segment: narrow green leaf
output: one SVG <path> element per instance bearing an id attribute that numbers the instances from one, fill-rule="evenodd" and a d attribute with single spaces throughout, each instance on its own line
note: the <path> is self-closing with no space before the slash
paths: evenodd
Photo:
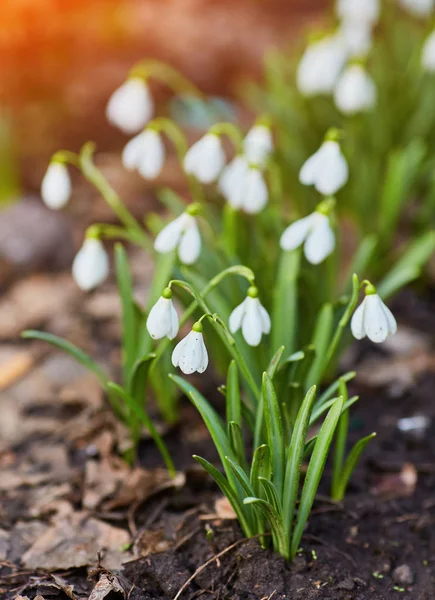
<path id="1" fill-rule="evenodd" d="M 239 424 L 234 422 L 228 422 L 228 436 L 233 453 L 237 460 L 242 466 L 246 472 L 248 468 L 246 460 L 244 444 L 242 430 Z"/>
<path id="2" fill-rule="evenodd" d="M 310 417 L 314 402 L 316 393 L 316 387 L 312 386 L 307 393 L 298 412 L 286 458 L 286 466 L 283 495 L 283 516 L 284 526 L 290 538 L 291 535 L 301 473 L 301 467 L 305 451 L 306 438 L 309 424 Z"/>
<path id="3" fill-rule="evenodd" d="M 346 449 L 346 445 L 348 433 L 349 421 L 349 410 L 343 410 L 340 416 L 336 430 L 335 439 L 335 445 L 333 458 L 332 475 L 331 487 L 333 491 L 332 494 L 334 497 L 334 491 L 337 487 L 339 483 L 343 466 Z M 343 400 L 344 406 L 348 401 L 348 392 L 346 384 L 341 378 L 339 384 L 339 393 Z"/>
<path id="4" fill-rule="evenodd" d="M 280 259 L 274 298 L 272 314 L 272 347 L 277 348 L 283 345 L 289 353 L 293 352 L 296 344 L 297 322 L 298 318 L 297 303 L 298 280 L 300 265 L 300 248 L 291 252 L 283 252 Z"/>
<path id="5" fill-rule="evenodd" d="M 226 416 L 227 422 L 234 422 L 241 426 L 242 418 L 242 407 L 239 384 L 238 369 L 235 360 L 232 360 L 228 368 L 226 388 Z"/>
<path id="6" fill-rule="evenodd" d="M 261 484 L 264 490 L 267 501 L 271 504 L 279 515 L 282 516 L 282 504 L 275 485 L 269 478 L 259 477 L 260 484 Z"/>
<path id="7" fill-rule="evenodd" d="M 334 313 L 332 304 L 326 303 L 319 312 L 311 344 L 315 349 L 315 357 L 305 379 L 304 389 L 308 386 L 320 384 L 320 377 L 324 370 L 323 365 L 331 339 L 334 320 Z"/>
<path id="8" fill-rule="evenodd" d="M 272 381 L 266 373 L 263 373 L 262 393 L 264 409 L 264 413 L 267 435 L 267 444 L 272 450 L 273 478 L 279 493 L 281 494 L 282 490 L 284 474 L 284 453 L 285 453 L 281 415 L 280 409 Z"/>
<path id="9" fill-rule="evenodd" d="M 279 368 L 280 362 L 282 358 L 282 356 L 285 350 L 285 346 L 281 346 L 275 353 L 272 358 L 268 366 L 266 371 L 269 377 L 273 380 L 278 368 Z"/>
<path id="10" fill-rule="evenodd" d="M 118 287 L 122 308 L 122 355 L 123 367 L 124 385 L 130 389 L 130 377 L 136 356 L 136 346 L 138 331 L 138 324 L 136 321 L 136 314 L 133 296 L 133 287 L 130 269 L 126 252 L 122 244 L 118 243 L 115 246 L 115 258 L 116 272 Z"/>
<path id="11" fill-rule="evenodd" d="M 246 473 L 240 465 L 229 457 L 226 457 L 226 461 L 227 461 L 230 467 L 239 481 L 247 497 L 248 496 L 252 496 L 254 493 L 251 483 Z"/>
<path id="12" fill-rule="evenodd" d="M 253 459 L 251 464 L 250 481 L 255 496 L 260 496 L 260 491 L 259 478 L 261 477 L 270 478 L 271 472 L 270 452 L 268 446 L 264 444 L 264 445 L 258 447 L 254 453 Z"/>
<path id="13" fill-rule="evenodd" d="M 332 496 L 333 500 L 342 500 L 345 494 L 349 480 L 364 450 L 371 439 L 376 436 L 376 433 L 372 433 L 358 441 L 354 446 L 349 454 L 342 470 L 339 483 Z"/>
<path id="14" fill-rule="evenodd" d="M 106 374 L 100 366 L 87 354 L 79 348 L 70 342 L 52 334 L 40 331 L 32 330 L 26 330 L 21 333 L 21 337 L 24 339 L 36 339 L 50 344 L 65 352 L 75 359 L 80 364 L 95 374 L 105 390 L 107 389 L 108 379 Z"/>
<path id="15" fill-rule="evenodd" d="M 277 543 L 277 547 L 276 549 L 285 559 L 289 559 L 289 549 L 288 538 L 285 531 L 281 517 L 270 503 L 260 498 L 253 497 L 249 497 L 244 499 L 243 503 L 246 505 L 254 505 L 259 507 L 265 515 L 269 523 Z"/>
<path id="16" fill-rule="evenodd" d="M 352 288 L 352 277 L 354 273 L 362 274 L 367 272 L 368 267 L 374 255 L 378 241 L 378 236 L 374 234 L 368 234 L 363 239 L 359 245 L 353 257 L 351 265 L 347 272 L 344 288 L 345 292 L 349 292 Z"/>
<path id="17" fill-rule="evenodd" d="M 338 379 L 336 380 L 324 391 L 315 404 L 315 409 L 322 406 L 326 402 L 336 393 L 339 387 L 340 380 L 342 380 L 346 383 L 355 378 L 357 372 L 351 371 L 344 374 Z"/>
<path id="18" fill-rule="evenodd" d="M 149 353 L 135 362 L 131 372 L 129 393 L 130 393 L 137 403 L 144 399 L 146 389 L 146 385 L 152 361 L 156 358 L 156 353 Z"/>
<path id="19" fill-rule="evenodd" d="M 343 398 L 338 398 L 330 409 L 320 430 L 315 444 L 306 475 L 304 484 L 301 495 L 299 508 L 291 541 L 291 549 L 290 553 L 291 557 L 295 556 L 299 547 L 303 532 L 312 507 L 325 464 L 336 427 L 339 418 L 343 407 Z"/>

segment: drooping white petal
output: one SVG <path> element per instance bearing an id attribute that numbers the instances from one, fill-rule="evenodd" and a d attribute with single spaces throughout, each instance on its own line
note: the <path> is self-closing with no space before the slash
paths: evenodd
<path id="1" fill-rule="evenodd" d="M 157 236 L 154 243 L 154 247 L 157 252 L 163 253 L 167 253 L 173 250 L 178 244 L 184 230 L 186 221 L 185 216 L 185 212 L 163 228 L 161 232 Z"/>
<path id="2" fill-rule="evenodd" d="M 343 20 L 372 25 L 376 24 L 379 19 L 380 13 L 380 0 L 337 0 L 336 11 L 339 18 Z"/>
<path id="3" fill-rule="evenodd" d="M 322 94 L 331 94 L 333 90 L 340 73 L 344 67 L 347 59 L 347 51 L 342 41 L 339 36 L 331 36 L 309 46 L 306 50 L 298 66 L 297 73 L 297 87 L 301 94 L 305 96 L 312 96 Z"/>
<path id="4" fill-rule="evenodd" d="M 63 208 L 68 202 L 71 196 L 71 183 L 67 168 L 64 164 L 57 162 L 52 162 L 49 165 L 42 181 L 41 188 L 41 196 L 45 204 L 50 208 L 56 210 Z"/>
<path id="5" fill-rule="evenodd" d="M 268 202 L 268 189 L 260 170 L 256 168 L 249 168 L 245 177 L 242 193 L 242 207 L 247 214 L 256 214 L 262 211 Z"/>
<path id="6" fill-rule="evenodd" d="M 138 160 L 138 170 L 144 179 L 151 180 L 157 177 L 160 173 L 163 167 L 165 159 L 165 150 L 163 142 L 159 134 L 155 131 L 150 129 L 143 132 L 143 146 L 141 155 Z"/>
<path id="7" fill-rule="evenodd" d="M 355 311 L 352 317 L 351 322 L 351 330 L 354 337 L 358 340 L 363 339 L 366 335 L 364 325 L 364 312 L 365 306 L 364 301 L 360 305 Z"/>
<path id="8" fill-rule="evenodd" d="M 373 44 L 372 27 L 369 23 L 358 21 L 343 21 L 340 26 L 339 33 L 348 52 L 348 56 L 352 58 L 366 57 L 369 52 Z"/>
<path id="9" fill-rule="evenodd" d="M 179 367 L 182 372 L 186 374 L 190 374 L 196 371 L 201 373 L 204 372 L 208 364 L 208 357 L 203 338 L 202 333 L 196 332 L 192 330 L 186 337 L 177 344 L 172 354 L 172 363 L 175 367 Z"/>
<path id="10" fill-rule="evenodd" d="M 319 166 L 314 185 L 317 191 L 326 196 L 334 195 L 338 191 L 347 183 L 349 175 L 348 164 L 337 142 L 329 141 L 323 144 L 324 148 L 324 152 L 322 156 L 322 161 Z"/>
<path id="11" fill-rule="evenodd" d="M 352 115 L 367 111 L 373 108 L 376 104 L 377 92 L 374 82 L 361 65 L 350 65 L 340 77 L 337 83 L 334 93 L 334 100 L 337 107 L 344 115 Z"/>
<path id="12" fill-rule="evenodd" d="M 433 31 L 428 37 L 425 42 L 422 51 L 421 63 L 424 70 L 431 73 L 435 73 L 435 31 Z"/>
<path id="13" fill-rule="evenodd" d="M 108 121 L 128 134 L 133 134 L 141 130 L 151 118 L 154 112 L 154 104 L 146 84 L 141 78 L 130 78 L 117 89 L 112 95 L 107 105 L 106 114 Z"/>
<path id="14" fill-rule="evenodd" d="M 88 291 L 93 289 L 102 283 L 107 277 L 109 273 L 109 260 L 103 245 L 100 240 L 93 238 L 87 238 L 84 242 L 81 248 L 75 257 L 72 268 L 72 274 L 78 286 L 84 291 Z"/>
<path id="15" fill-rule="evenodd" d="M 125 169 L 131 171 L 137 168 L 141 157 L 143 155 L 144 141 L 144 132 L 141 132 L 130 140 L 125 146 L 122 153 L 122 163 Z"/>
<path id="16" fill-rule="evenodd" d="M 306 240 L 304 247 L 304 255 L 311 264 L 319 264 L 328 256 L 332 253 L 335 247 L 335 237 L 331 227 L 327 216 L 319 213 L 315 213 L 315 220 Z"/>
<path id="17" fill-rule="evenodd" d="M 193 264 L 199 257 L 201 250 L 201 239 L 198 227 L 195 218 L 190 215 L 185 215 L 189 217 L 189 221 L 185 226 L 185 228 L 180 240 L 178 248 L 178 253 L 181 263 L 188 265 Z"/>
<path id="18" fill-rule="evenodd" d="M 364 302 L 365 306 L 364 311 L 364 326 L 367 337 L 372 341 L 376 343 L 381 343 L 387 338 L 390 332 L 389 321 L 383 307 L 384 306 L 378 294 L 366 295 Z"/>
<path id="19" fill-rule="evenodd" d="M 410 13 L 417 17 L 424 17 L 429 16 L 434 9 L 435 4 L 435 0 L 398 0 L 400 5 Z"/>
<path id="20" fill-rule="evenodd" d="M 397 323 L 395 318 L 391 311 L 381 300 L 381 302 L 382 308 L 387 319 L 388 325 L 389 335 L 394 335 L 397 331 Z"/>
<path id="21" fill-rule="evenodd" d="M 235 333 L 241 328 L 243 318 L 245 314 L 246 308 L 247 298 L 234 309 L 230 315 L 229 320 L 229 328 L 231 333 Z"/>
<path id="22" fill-rule="evenodd" d="M 222 194 L 231 206 L 236 209 L 241 208 L 243 201 L 243 188 L 244 190 L 246 176 L 249 170 L 248 162 L 244 156 L 238 155 L 225 167 L 219 179 L 219 188 Z"/>
<path id="23" fill-rule="evenodd" d="M 263 331 L 263 325 L 259 308 L 259 302 L 258 298 L 252 298 L 248 296 L 246 299 L 245 312 L 242 323 L 242 333 L 245 340 L 250 346 L 258 346 L 261 340 Z"/>
<path id="24" fill-rule="evenodd" d="M 160 339 L 166 336 L 170 339 L 172 339 L 178 334 L 178 317 L 171 299 L 160 297 L 149 313 L 146 324 L 147 330 L 153 339 Z"/>
<path id="25" fill-rule="evenodd" d="M 262 331 L 265 335 L 266 334 L 270 333 L 271 327 L 271 320 L 269 315 L 266 309 L 260 304 L 259 306 L 259 310 L 262 323 Z"/>
<path id="26" fill-rule="evenodd" d="M 286 228 L 281 237 L 280 241 L 280 245 L 283 250 L 288 251 L 294 250 L 302 244 L 308 235 L 311 228 L 315 220 L 315 215 L 313 213 L 303 218 L 296 221 Z"/>
<path id="27" fill-rule="evenodd" d="M 221 172 L 225 165 L 225 155 L 220 138 L 216 135 L 212 134 L 207 134 L 190 147 L 185 156 L 184 161 L 184 169 L 187 174 L 192 174 L 201 182 L 205 184 L 214 182 Z"/>
<path id="28" fill-rule="evenodd" d="M 201 343 L 202 355 L 201 360 L 197 368 L 198 373 L 203 373 L 206 369 L 208 365 L 208 354 L 203 338 L 202 333 L 201 335 Z"/>
<path id="29" fill-rule="evenodd" d="M 264 125 L 256 125 L 250 129 L 245 138 L 243 144 L 245 155 L 249 163 L 256 165 L 264 166 L 266 160 L 273 151 L 273 141 L 270 129 Z"/>

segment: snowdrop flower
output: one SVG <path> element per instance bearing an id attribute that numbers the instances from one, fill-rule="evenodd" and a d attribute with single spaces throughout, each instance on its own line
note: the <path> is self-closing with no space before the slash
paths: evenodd
<path id="1" fill-rule="evenodd" d="M 142 129 L 151 118 L 154 112 L 154 104 L 148 88 L 144 80 L 137 77 L 132 77 L 125 82 L 112 94 L 107 105 L 106 111 L 106 115 L 109 122 L 128 134 L 136 133 Z"/>
<path id="2" fill-rule="evenodd" d="M 343 21 L 340 26 L 339 33 L 347 50 L 349 58 L 366 57 L 372 46 L 372 28 L 370 24 L 363 22 L 347 21 Z"/>
<path id="3" fill-rule="evenodd" d="M 328 216 L 322 212 L 318 210 L 305 217 L 296 221 L 286 228 L 281 237 L 280 242 L 281 248 L 286 251 L 291 251 L 304 244 L 304 253 L 306 258 L 310 263 L 315 265 L 319 264 L 329 256 L 333 251 L 335 247 L 335 237 Z"/>
<path id="4" fill-rule="evenodd" d="M 376 24 L 379 19 L 380 13 L 380 0 L 337 0 L 336 11 L 339 18 L 345 21 L 350 21 L 372 25 Z"/>
<path id="5" fill-rule="evenodd" d="M 196 322 L 193 326 L 191 332 L 182 340 L 176 345 L 172 354 L 172 363 L 175 367 L 179 367 L 184 374 L 191 374 L 195 372 L 202 373 L 205 371 L 208 365 L 208 355 L 206 347 L 204 343 L 202 331 L 203 327 L 201 322 Z"/>
<path id="6" fill-rule="evenodd" d="M 244 301 L 233 310 L 229 319 L 229 326 L 231 333 L 236 333 L 241 327 L 243 336 L 248 345 L 255 347 L 259 345 L 263 334 L 269 334 L 271 327 L 271 321 L 268 312 L 261 304 L 258 297 L 258 288 L 252 285 L 248 290 L 248 294 Z"/>
<path id="7" fill-rule="evenodd" d="M 219 188 L 221 192 L 230 205 L 235 209 L 241 209 L 250 214 L 256 214 L 262 211 L 268 202 L 268 189 L 261 172 L 255 165 L 249 165 L 245 157 L 240 155 L 235 157 L 225 168 L 219 180 Z"/>
<path id="8" fill-rule="evenodd" d="M 426 71 L 431 73 L 435 73 L 435 31 L 433 31 L 426 40 L 423 47 L 421 60 L 422 68 Z"/>
<path id="9" fill-rule="evenodd" d="M 122 154 L 122 160 L 124 167 L 128 170 L 132 170 L 137 169 L 144 179 L 154 179 L 159 175 L 163 167 L 165 159 L 165 150 L 163 142 L 158 132 L 153 129 L 146 129 L 130 140 L 125 147 Z"/>
<path id="10" fill-rule="evenodd" d="M 273 141 L 270 129 L 265 125 L 258 124 L 251 128 L 244 139 L 243 146 L 246 159 L 251 164 L 263 166 L 269 156 L 273 151 Z"/>
<path id="11" fill-rule="evenodd" d="M 163 290 L 162 295 L 157 302 L 152 308 L 148 316 L 146 324 L 147 329 L 150 335 L 154 339 L 160 339 L 166 336 L 171 340 L 175 338 L 179 329 L 179 323 L 178 316 L 172 301 L 172 290 L 168 287 Z"/>
<path id="12" fill-rule="evenodd" d="M 41 196 L 45 204 L 50 208 L 56 210 L 63 208 L 68 202 L 71 196 L 71 183 L 67 168 L 65 164 L 58 162 L 51 162 L 48 167 L 41 184 Z"/>
<path id="13" fill-rule="evenodd" d="M 300 93 L 305 96 L 313 96 L 323 94 L 331 94 L 338 78 L 345 65 L 347 58 L 347 51 L 340 37 L 341 36 L 332 36 L 321 40 L 309 46 L 303 55 L 297 70 L 297 86 Z"/>
<path id="14" fill-rule="evenodd" d="M 368 283 L 365 290 L 365 298 L 361 304 L 354 313 L 351 322 L 351 330 L 354 337 L 359 340 L 367 336 L 372 342 L 379 343 L 385 341 L 388 336 L 396 334 L 397 328 L 397 324 L 393 315 L 389 309 L 383 302 L 376 292 L 376 288 L 371 284 Z"/>
<path id="15" fill-rule="evenodd" d="M 221 141 L 218 135 L 212 133 L 208 133 L 190 147 L 185 156 L 184 161 L 184 169 L 187 174 L 193 175 L 202 183 L 206 184 L 215 181 L 221 172 L 225 164 L 225 154 L 223 150 Z"/>
<path id="16" fill-rule="evenodd" d="M 100 240 L 96 238 L 86 238 L 81 248 L 75 257 L 72 268 L 72 274 L 78 286 L 84 291 L 90 291 L 102 283 L 107 277 L 109 273 L 109 262 L 107 254 Z"/>
<path id="17" fill-rule="evenodd" d="M 304 185 L 314 185 L 317 191 L 326 196 L 333 195 L 341 189 L 348 181 L 348 164 L 342 152 L 338 141 L 336 141 L 337 135 L 333 130 L 327 134 L 325 140 L 317 151 L 310 157 L 309 157 L 300 170 L 299 177 L 300 182 Z"/>
<path id="18" fill-rule="evenodd" d="M 201 239 L 197 223 L 195 217 L 190 213 L 195 212 L 196 205 L 192 205 L 189 213 L 189 209 L 167 225 L 162 230 L 155 239 L 154 247 L 157 252 L 162 253 L 167 253 L 178 247 L 178 255 L 181 262 L 188 265 L 192 264 L 198 259 L 201 249 Z"/>
<path id="19" fill-rule="evenodd" d="M 422 17 L 429 16 L 433 10 L 435 5 L 435 0 L 399 0 L 399 4 L 410 13 L 417 17 Z"/>
<path id="20" fill-rule="evenodd" d="M 346 115 L 352 115 L 372 109 L 376 102 L 377 93 L 375 84 L 364 68 L 360 65 L 355 64 L 348 67 L 340 77 L 335 88 L 334 95 L 335 104 L 340 111 Z"/>

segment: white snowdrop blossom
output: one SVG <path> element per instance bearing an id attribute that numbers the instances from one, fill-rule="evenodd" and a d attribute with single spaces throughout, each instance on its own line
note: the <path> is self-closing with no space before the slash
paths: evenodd
<path id="1" fill-rule="evenodd" d="M 154 103 L 152 97 L 144 80 L 137 77 L 132 77 L 125 82 L 113 93 L 108 102 L 106 109 L 106 116 L 109 122 L 128 134 L 134 134 L 141 130 L 152 117 L 154 113 Z"/>
<path id="2" fill-rule="evenodd" d="M 286 228 L 281 237 L 280 242 L 281 248 L 286 251 L 291 251 L 304 244 L 304 253 L 306 258 L 310 263 L 315 265 L 319 264 L 329 256 L 333 251 L 335 247 L 335 237 L 328 216 L 318 211 L 316 211 L 311 214 L 303 218 L 296 221 Z"/>
<path id="3" fill-rule="evenodd" d="M 434 9 L 435 5 L 435 0 L 398 0 L 400 5 L 405 9 L 411 14 L 417 17 L 424 17 L 429 16 Z"/>
<path id="4" fill-rule="evenodd" d="M 393 315 L 389 309 L 383 302 L 377 293 L 375 288 L 371 284 L 366 287 L 366 294 L 363 301 L 354 313 L 351 322 L 351 330 L 354 337 L 359 340 L 367 336 L 372 342 L 379 343 L 384 342 L 388 336 L 396 334 L 397 328 L 397 324 Z"/>
<path id="5" fill-rule="evenodd" d="M 258 124 L 251 128 L 244 139 L 243 143 L 244 153 L 247 160 L 250 164 L 263 166 L 269 156 L 273 151 L 273 138 L 269 127 Z"/>
<path id="6" fill-rule="evenodd" d="M 376 103 L 377 93 L 376 87 L 372 79 L 361 65 L 350 65 L 343 73 L 340 77 L 335 88 L 334 95 L 334 100 L 337 108 L 345 115 L 352 115 L 368 111 L 374 107 Z"/>
<path id="7" fill-rule="evenodd" d="M 155 240 L 154 247 L 157 252 L 162 253 L 166 253 L 170 252 L 178 247 L 178 255 L 181 262 L 188 265 L 192 264 L 198 259 L 201 249 L 201 239 L 197 223 L 195 217 L 186 211 L 162 229 Z"/>
<path id="8" fill-rule="evenodd" d="M 47 207 L 56 210 L 63 208 L 68 202 L 71 196 L 71 182 L 66 165 L 59 162 L 52 162 L 49 165 L 42 181 L 41 188 L 41 196 Z"/>
<path id="9" fill-rule="evenodd" d="M 84 291 L 89 291 L 100 285 L 107 277 L 109 273 L 109 261 L 108 256 L 101 241 L 95 238 L 86 238 L 81 248 L 75 257 L 73 262 L 72 271 L 73 276 L 78 286 Z"/>
<path id="10" fill-rule="evenodd" d="M 435 31 L 433 31 L 428 37 L 425 42 L 422 50 L 421 63 L 424 70 L 431 73 L 435 73 Z"/>
<path id="11" fill-rule="evenodd" d="M 166 336 L 171 340 L 175 338 L 178 333 L 179 327 L 179 321 L 178 316 L 173 304 L 172 297 L 172 292 L 170 288 L 165 288 L 161 296 L 149 313 L 146 324 L 147 329 L 150 335 L 154 339 L 160 339 Z"/>
<path id="12" fill-rule="evenodd" d="M 379 19 L 380 13 L 380 0 L 337 0 L 336 7 L 337 16 L 344 21 L 352 21 L 356 23 L 363 23 L 371 25 L 376 24 Z"/>
<path id="13" fill-rule="evenodd" d="M 150 180 L 156 178 L 160 173 L 163 167 L 165 159 L 165 150 L 163 142 L 158 132 L 152 129 L 146 129 L 130 140 L 126 145 L 123 151 L 122 160 L 124 167 L 128 170 L 132 170 L 137 169 L 144 179 Z"/>
<path id="14" fill-rule="evenodd" d="M 309 157 L 300 170 L 299 177 L 300 182 L 304 185 L 314 185 L 317 191 L 326 196 L 334 195 L 337 192 L 347 183 L 349 174 L 347 161 L 341 151 L 340 144 L 336 141 L 327 139 L 313 155 Z"/>
<path id="15" fill-rule="evenodd" d="M 256 214 L 262 211 L 267 204 L 269 195 L 267 186 L 262 173 L 259 168 L 254 165 L 249 165 L 245 157 L 240 155 L 234 158 L 227 166 L 224 170 L 219 180 L 219 189 L 230 205 L 235 209 L 240 209 L 249 214 Z"/>
<path id="16" fill-rule="evenodd" d="M 248 345 L 255 347 L 259 345 L 263 334 L 269 334 L 271 327 L 271 322 L 269 314 L 259 301 L 258 294 L 258 290 L 255 286 L 251 286 L 248 291 L 248 294 L 244 301 L 233 310 L 229 319 L 229 329 L 234 335 L 241 327 L 243 336 Z"/>
<path id="17" fill-rule="evenodd" d="M 369 24 L 364 22 L 344 21 L 340 24 L 339 33 L 350 58 L 366 57 L 372 46 L 373 41 L 372 30 L 372 26 Z"/>
<path id="18" fill-rule="evenodd" d="M 184 169 L 187 174 L 193 175 L 202 183 L 206 184 L 214 182 L 218 177 L 225 165 L 226 158 L 219 135 L 208 133 L 190 147 L 185 156 L 184 161 Z"/>
<path id="19" fill-rule="evenodd" d="M 332 93 L 339 76 L 346 63 L 347 57 L 347 51 L 340 36 L 329 37 L 312 44 L 305 51 L 299 63 L 297 71 L 297 86 L 300 93 L 305 96 L 312 96 L 324 94 L 328 95 Z"/>
<path id="20" fill-rule="evenodd" d="M 191 374 L 195 372 L 202 373 L 205 371 L 208 365 L 208 353 L 203 338 L 202 332 L 203 328 L 201 323 L 197 322 L 193 326 L 189 334 L 178 343 L 174 349 L 172 355 L 172 363 L 174 367 L 179 367 L 184 374 Z"/>

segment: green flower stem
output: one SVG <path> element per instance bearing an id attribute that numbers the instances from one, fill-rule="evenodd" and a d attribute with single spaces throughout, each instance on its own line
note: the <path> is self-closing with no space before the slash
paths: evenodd
<path id="1" fill-rule="evenodd" d="M 214 125 L 210 128 L 208 133 L 218 135 L 218 136 L 225 135 L 229 138 L 234 145 L 237 153 L 241 153 L 243 150 L 243 138 L 242 134 L 240 130 L 237 126 L 232 123 L 228 122 L 222 122 Z"/>
<path id="2" fill-rule="evenodd" d="M 51 157 L 51 162 L 57 162 L 65 164 L 70 164 L 80 169 L 80 162 L 79 155 L 73 152 L 66 150 L 59 150 Z"/>
<path id="3" fill-rule="evenodd" d="M 138 236 L 135 231 L 132 231 L 119 226 L 101 223 L 90 225 L 86 231 L 85 237 L 87 238 L 121 239 L 143 247 L 145 249 L 149 248 L 148 244 L 144 244 L 142 236 Z"/>
<path id="4" fill-rule="evenodd" d="M 150 77 L 154 78 L 164 83 L 177 94 L 194 96 L 203 99 L 204 97 L 201 91 L 176 69 L 160 61 L 151 59 L 145 59 L 133 66 L 129 73 L 129 77 L 139 77 L 146 80 Z"/>
<path id="5" fill-rule="evenodd" d="M 133 232 L 137 240 L 141 239 L 141 247 L 152 249 L 152 243 L 148 236 L 134 217 L 123 203 L 118 195 L 101 172 L 95 165 L 92 159 L 95 150 L 95 146 L 92 142 L 88 142 L 82 147 L 79 158 L 79 166 L 84 176 L 101 194 L 104 199 L 128 231 Z"/>

